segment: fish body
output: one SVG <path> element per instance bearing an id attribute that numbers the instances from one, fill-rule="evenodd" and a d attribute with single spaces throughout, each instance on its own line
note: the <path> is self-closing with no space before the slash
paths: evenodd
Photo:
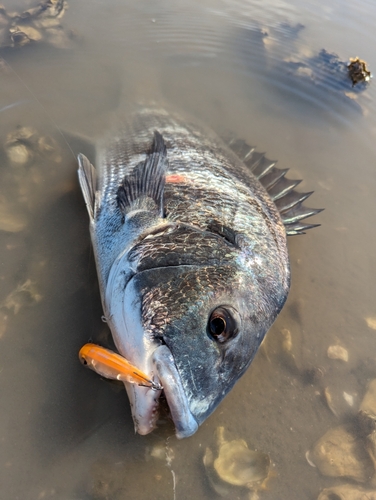
<path id="1" fill-rule="evenodd" d="M 302 202 L 310 193 L 298 195 L 293 189 L 297 183 L 285 182 L 284 171 L 276 169 L 273 163 L 251 160 L 252 150 L 248 152 L 248 165 L 211 131 L 187 119 L 154 106 L 141 108 L 117 126 L 97 147 L 96 168 L 83 155 L 79 155 L 79 178 L 90 218 L 90 230 L 95 255 L 104 313 L 119 353 L 152 379 L 158 379 L 163 387 L 179 439 L 191 435 L 214 410 L 250 364 L 265 335 L 285 303 L 290 285 L 290 273 L 286 234 L 297 234 L 310 227 L 301 224 L 301 219 L 318 211 L 302 212 Z M 159 391 L 125 382 L 136 430 L 142 435 L 151 432 L 157 423 Z M 277 199 L 285 201 L 283 209 L 277 207 Z M 269 184 L 266 189 L 260 181 L 263 176 Z"/>

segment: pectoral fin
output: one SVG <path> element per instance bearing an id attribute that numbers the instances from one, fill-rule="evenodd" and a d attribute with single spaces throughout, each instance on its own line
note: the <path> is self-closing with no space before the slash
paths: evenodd
<path id="1" fill-rule="evenodd" d="M 81 188 L 87 208 L 91 220 L 95 219 L 94 218 L 95 192 L 96 192 L 96 171 L 93 165 L 89 161 L 86 156 L 80 153 L 78 156 L 78 162 L 79 166 L 78 171 L 78 175 Z"/>
<path id="2" fill-rule="evenodd" d="M 162 135 L 155 130 L 153 143 L 150 152 L 144 161 L 139 163 L 130 173 L 125 176 L 117 193 L 117 200 L 119 208 L 124 215 L 133 210 L 140 209 L 150 209 L 150 201 L 154 202 L 158 213 L 162 218 L 163 214 L 163 196 L 166 177 L 167 163 L 167 150 Z"/>

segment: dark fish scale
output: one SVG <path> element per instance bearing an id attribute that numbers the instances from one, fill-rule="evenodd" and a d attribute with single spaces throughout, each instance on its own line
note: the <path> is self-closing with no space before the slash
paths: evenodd
<path id="1" fill-rule="evenodd" d="M 159 335 L 163 336 L 167 327 L 173 319 L 184 317 L 189 306 L 189 299 L 196 296 L 198 291 L 205 289 L 206 294 L 217 293 L 221 290 L 231 287 L 231 283 L 235 278 L 232 266 L 206 266 L 208 267 L 188 270 L 169 282 L 166 282 L 154 287 L 150 290 L 145 290 L 143 294 L 142 307 L 142 312 L 143 324 L 146 331 L 152 335 L 154 330 L 158 330 Z M 165 316 L 163 311 L 171 311 L 171 307 L 174 311 L 174 318 Z M 159 305 L 163 302 L 163 307 Z"/>
<path id="2" fill-rule="evenodd" d="M 221 237 L 207 232 L 200 232 L 196 229 L 183 226 L 178 226 L 176 230 L 165 234 L 159 235 L 152 239 L 144 240 L 134 246 L 129 254 L 129 260 L 132 262 L 137 262 L 137 272 L 154 267 L 163 267 L 185 265 L 219 265 L 228 262 L 236 256 L 235 250 L 232 252 L 228 245 Z"/>
<path id="3" fill-rule="evenodd" d="M 212 218 L 214 213 L 221 217 L 223 212 L 230 225 L 236 214 L 238 207 L 238 201 L 228 196 L 213 189 L 184 185 L 173 188 L 166 188 L 165 193 L 165 209 L 169 219 L 196 225 L 205 229 L 208 218 Z M 200 204 L 197 208 L 197 200 L 200 200 Z"/>

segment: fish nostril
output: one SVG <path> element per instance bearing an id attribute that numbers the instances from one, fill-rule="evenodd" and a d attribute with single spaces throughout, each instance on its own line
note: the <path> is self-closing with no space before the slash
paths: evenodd
<path id="1" fill-rule="evenodd" d="M 164 339 L 162 335 L 154 335 L 154 340 L 160 343 L 160 345 L 166 345 L 166 341 L 165 343 Z"/>

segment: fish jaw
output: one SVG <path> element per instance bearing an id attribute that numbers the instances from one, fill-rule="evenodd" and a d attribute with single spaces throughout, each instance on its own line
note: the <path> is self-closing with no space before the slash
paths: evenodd
<path id="1" fill-rule="evenodd" d="M 168 347 L 153 339 L 144 331 L 141 315 L 141 300 L 138 280 L 130 278 L 131 273 L 125 252 L 112 267 L 106 289 L 105 306 L 107 321 L 112 333 L 115 344 L 120 354 L 148 375 L 150 379 L 160 381 L 163 388 L 175 427 L 177 439 L 187 437 L 197 432 L 198 424 L 190 410 L 181 379 L 172 355 Z M 129 399 L 136 432 L 142 435 L 150 433 L 155 428 L 158 417 L 159 397 L 162 391 L 125 382 L 124 383 Z"/>
<path id="2" fill-rule="evenodd" d="M 176 437 L 179 439 L 188 437 L 194 434 L 198 428 L 198 423 L 190 411 L 188 400 L 184 391 L 180 377 L 170 351 L 164 344 L 155 349 L 152 357 L 152 361 L 154 368 L 154 372 L 161 383 L 170 410 L 171 416 L 175 426 Z M 124 382 L 131 406 L 133 420 L 135 425 L 135 431 L 141 435 L 145 435 L 151 432 L 156 428 L 156 424 L 158 417 L 159 398 L 162 391 L 136 385 Z"/>

